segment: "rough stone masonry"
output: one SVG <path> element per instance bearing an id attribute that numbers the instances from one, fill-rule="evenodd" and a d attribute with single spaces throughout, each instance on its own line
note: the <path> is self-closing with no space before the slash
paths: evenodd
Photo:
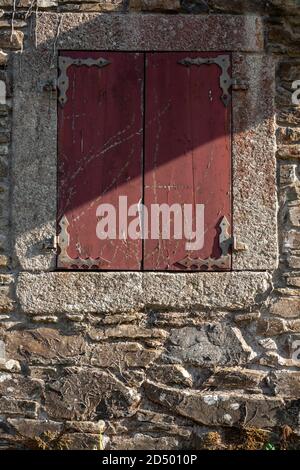
<path id="1" fill-rule="evenodd" d="M 282 446 L 284 429 L 296 446 L 300 429 L 300 339 L 300 107 L 292 103 L 292 83 L 300 78 L 300 1 L 291 0 L 0 0 L 0 270 L 0 449 L 167 449 L 242 448 L 260 448 L 270 441 Z M 255 257 L 241 264 L 240 269 L 232 273 L 167 274 L 99 273 L 55 273 L 49 254 L 40 255 L 41 233 L 48 224 L 25 225 L 29 216 L 39 218 L 28 197 L 23 198 L 20 215 L 24 218 L 23 233 L 19 233 L 15 223 L 15 201 L 23 195 L 33 195 L 42 208 L 44 219 L 48 217 L 47 198 L 55 198 L 55 193 L 50 193 L 42 179 L 42 163 L 33 148 L 20 153 L 21 128 L 25 123 L 38 134 L 47 133 L 47 124 L 35 116 L 35 106 L 19 85 L 22 72 L 30 93 L 40 85 L 27 75 L 30 64 L 33 76 L 38 67 L 32 43 L 35 39 L 37 51 L 52 33 L 55 39 L 49 50 L 54 51 L 69 40 L 68 21 L 79 28 L 82 21 L 91 13 L 95 22 L 104 17 L 111 25 L 137 21 L 155 15 L 162 25 L 166 18 L 200 17 L 212 23 L 221 15 L 225 26 L 241 15 L 254 33 L 247 39 L 249 47 L 262 47 L 266 57 L 275 61 L 276 74 L 275 127 L 270 126 L 268 131 L 276 140 L 278 204 L 267 207 L 276 213 L 278 229 L 272 224 L 272 212 L 265 236 L 278 240 L 278 249 L 265 270 L 259 270 Z M 41 90 L 45 116 L 53 114 L 56 92 L 50 83 L 48 93 Z M 119 29 L 106 32 L 112 51 L 122 39 Z M 264 243 L 264 233 L 253 225 L 256 236 L 252 245 L 258 249 Z M 259 155 L 265 173 L 268 169 L 268 148 L 262 145 Z M 84 35 L 76 35 L 77 48 L 93 48 Z M 260 204 L 268 204 L 268 193 L 257 200 L 255 217 L 259 225 Z M 159 41 L 171 43 L 177 39 L 167 35 L 162 27 Z M 260 85 L 269 86 L 268 77 L 263 74 Z M 53 64 L 45 68 L 53 74 L 57 72 Z M 248 136 L 250 144 L 255 137 L 253 128 Z M 95 28 L 95 41 L 101 32 Z M 140 40 L 137 31 L 132 31 L 133 36 Z M 45 65 L 48 53 L 45 47 Z"/>

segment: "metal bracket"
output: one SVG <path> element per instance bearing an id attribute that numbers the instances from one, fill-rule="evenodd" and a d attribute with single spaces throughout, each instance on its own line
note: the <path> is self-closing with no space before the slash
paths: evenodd
<path id="1" fill-rule="evenodd" d="M 237 253 L 239 252 L 243 252 L 248 250 L 248 248 L 247 244 L 244 243 L 239 240 L 238 239 L 235 235 L 233 238 L 232 250 Z"/>
<path id="2" fill-rule="evenodd" d="M 57 80 L 55 79 L 49 79 L 45 81 L 42 81 L 40 84 L 40 88 L 41 86 L 42 91 L 47 92 L 56 92 L 57 90 Z"/>
<path id="3" fill-rule="evenodd" d="M 231 82 L 232 89 L 236 91 L 244 90 L 248 90 L 249 88 L 249 82 L 245 80 L 236 79 L 232 79 Z"/>
<path id="4" fill-rule="evenodd" d="M 233 242 L 233 238 L 229 236 L 228 229 L 229 231 L 230 224 L 226 217 L 224 216 L 219 225 L 221 232 L 219 236 L 219 243 L 222 253 L 221 257 L 217 259 L 213 258 L 202 259 L 200 258 L 194 258 L 194 259 L 189 256 L 182 260 L 176 263 L 189 269 L 193 268 L 196 270 L 201 270 L 202 267 L 206 267 L 208 271 L 212 271 L 215 268 L 226 269 L 230 269 L 231 260 L 231 256 L 229 252 L 231 246 Z"/>
<path id="5" fill-rule="evenodd" d="M 230 236 L 228 232 L 229 232 L 230 224 L 225 215 L 221 221 L 219 226 L 221 230 L 219 237 L 219 245 L 222 253 L 221 257 L 217 259 L 213 258 L 202 259 L 200 258 L 194 258 L 194 259 L 189 256 L 178 262 L 176 264 L 183 266 L 190 269 L 193 268 L 196 270 L 201 270 L 202 267 L 206 267 L 208 271 L 212 271 L 214 268 L 225 269 L 230 269 L 231 262 L 231 258 L 230 249 L 234 252 L 242 252 L 248 250 L 248 246 L 244 243 L 238 240 L 236 236 Z"/>
<path id="6" fill-rule="evenodd" d="M 60 250 L 57 260 L 57 268 L 64 268 L 73 266 L 79 268 L 90 268 L 99 266 L 102 262 L 107 264 L 109 261 L 99 258 L 94 259 L 90 258 L 84 259 L 79 257 L 74 259 L 69 256 L 67 252 L 70 242 L 70 236 L 68 230 L 69 223 L 67 218 L 64 214 L 59 223 L 59 226 L 61 230 L 57 238 L 58 242 L 57 244 Z"/>
<path id="7" fill-rule="evenodd" d="M 49 253 L 57 250 L 57 237 L 56 235 L 46 239 L 42 242 L 41 242 L 39 247 L 41 252 Z"/>
<path id="8" fill-rule="evenodd" d="M 67 103 L 67 92 L 69 85 L 69 79 L 67 73 L 68 68 L 73 65 L 76 66 L 85 66 L 89 67 L 94 66 L 102 68 L 110 64 L 110 62 L 103 58 L 94 59 L 90 58 L 82 59 L 78 59 L 62 56 L 59 57 L 58 65 L 60 72 L 57 82 L 57 87 L 60 93 L 58 99 L 59 103 L 63 106 Z"/>
<path id="9" fill-rule="evenodd" d="M 231 63 L 229 55 L 220 55 L 214 58 L 201 57 L 193 58 L 188 57 L 179 61 L 178 63 L 185 66 L 190 66 L 194 65 L 199 66 L 204 65 L 215 64 L 220 67 L 222 72 L 220 76 L 220 86 L 223 92 L 221 99 L 226 108 L 229 105 L 231 97 L 229 91 L 230 87 L 234 84 L 229 74 L 229 70 Z"/>

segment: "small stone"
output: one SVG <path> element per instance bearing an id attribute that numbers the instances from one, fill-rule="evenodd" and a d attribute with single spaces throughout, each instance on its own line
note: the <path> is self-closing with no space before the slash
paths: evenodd
<path id="1" fill-rule="evenodd" d="M 154 338 L 165 339 L 168 337 L 168 333 L 164 330 L 155 328 L 147 328 L 134 325 L 121 325 L 114 328 L 109 328 L 104 331 L 104 338 L 136 338 L 134 339 L 143 338 Z"/>
<path id="2" fill-rule="evenodd" d="M 275 341 L 270 338 L 266 338 L 266 339 L 259 340 L 259 344 L 266 350 L 273 350 L 277 351 L 277 345 Z"/>
<path id="3" fill-rule="evenodd" d="M 8 165 L 7 161 L 6 161 L 2 159 L 0 159 L 0 178 L 4 178 L 8 176 Z"/>
<path id="4" fill-rule="evenodd" d="M 277 158 L 288 159 L 300 159 L 300 150 L 298 145 L 278 145 L 278 148 L 276 154 Z"/>
<path id="5" fill-rule="evenodd" d="M 284 127 L 280 127 L 277 131 L 277 137 L 279 142 L 283 144 L 290 144 L 299 143 L 300 141 L 300 129 L 288 127 L 282 128 Z"/>
<path id="6" fill-rule="evenodd" d="M 179 365 L 156 365 L 150 369 L 147 374 L 150 379 L 160 382 L 168 384 L 176 384 L 191 387 L 193 383 L 193 379 L 191 375 L 183 366 Z"/>
<path id="7" fill-rule="evenodd" d="M 224 425 L 224 417 L 227 413 L 231 417 L 230 426 L 247 426 L 247 416 L 252 427 L 274 427 L 280 422 L 279 410 L 283 410 L 284 404 L 280 398 L 271 398 L 258 394 L 253 395 L 244 393 L 212 392 L 200 392 L 197 390 L 182 390 L 175 388 L 166 387 L 152 382 L 146 382 L 144 386 L 145 392 L 148 399 L 166 408 L 171 412 L 187 417 L 200 424 L 207 426 L 220 426 Z M 245 408 L 248 412 L 245 420 Z M 296 420 L 295 426 L 298 426 L 298 420 Z"/>
<path id="8" fill-rule="evenodd" d="M 183 12 L 194 13 L 192 14 L 203 13 L 208 13 L 209 11 L 209 7 L 207 1 L 208 0 L 197 0 L 193 1 L 189 0 L 182 0 L 181 4 L 183 11 Z"/>
<path id="9" fill-rule="evenodd" d="M 42 386 L 43 385 L 41 381 L 34 379 L 30 377 L 25 377 L 17 374 L 1 372 L 0 375 L 0 396 L 12 399 L 16 399 L 31 400 L 40 399 L 42 395 L 43 391 Z"/>
<path id="10" fill-rule="evenodd" d="M 285 318 L 293 318 L 300 317 L 300 292 L 298 293 L 299 297 L 283 297 L 278 299 L 271 305 L 270 309 L 270 313 Z"/>
<path id="11" fill-rule="evenodd" d="M 258 335 L 267 336 L 276 336 L 288 331 L 287 325 L 283 319 L 275 319 L 272 318 L 268 319 L 261 319 L 258 321 L 257 328 L 257 333 Z"/>
<path id="12" fill-rule="evenodd" d="M 59 320 L 60 319 L 56 316 L 36 316 L 32 318 L 32 321 L 36 323 L 57 323 Z"/>
<path id="13" fill-rule="evenodd" d="M 8 371 L 13 372 L 19 372 L 21 369 L 20 363 L 17 361 L 10 359 L 11 360 L 6 360 L 1 358 L 0 361 L 0 370 Z"/>
<path id="14" fill-rule="evenodd" d="M 181 6 L 180 4 L 180 0 L 130 0 L 129 5 L 130 9 L 134 10 L 151 11 L 179 11 Z"/>
<path id="15" fill-rule="evenodd" d="M 106 423 L 102 420 L 100 420 L 95 422 L 87 421 L 66 421 L 64 427 L 65 431 L 68 432 L 76 432 L 97 434 L 105 432 L 106 427 Z"/>
<path id="16" fill-rule="evenodd" d="M 0 314 L 4 314 L 12 312 L 14 307 L 14 303 L 10 296 L 10 290 L 4 287 L 2 288 L 0 288 Z"/>
<path id="17" fill-rule="evenodd" d="M 220 390 L 244 390 L 250 392 L 261 392 L 260 385 L 265 376 L 264 372 L 254 370 L 237 368 L 224 368 L 216 370 L 213 374 L 203 385 L 204 389 L 210 388 Z"/>
<path id="18" fill-rule="evenodd" d="M 99 433 L 95 434 L 87 433 L 81 433 L 77 432 L 75 433 L 68 433 L 64 434 L 63 439 L 64 444 L 65 442 L 65 450 L 96 450 L 100 451 L 106 448 L 104 444 L 105 440 L 99 438 Z M 101 445 L 99 444 L 101 440 Z"/>
<path id="19" fill-rule="evenodd" d="M 132 436 L 128 437 L 115 436 L 117 437 L 112 437 L 106 450 L 113 450 L 117 451 L 126 450 L 143 450 L 148 449 L 152 451 L 155 450 L 178 450 L 180 446 L 179 440 L 177 436 L 165 436 L 155 437 L 148 434 L 136 433 Z"/>
<path id="20" fill-rule="evenodd" d="M 288 275 L 287 278 L 287 286 L 294 287 L 300 287 L 300 276 L 296 275 Z"/>
<path id="21" fill-rule="evenodd" d="M 184 363 L 197 366 L 226 365 L 235 365 L 245 363 L 251 361 L 255 356 L 254 352 L 245 341 L 240 331 L 225 324 L 210 324 L 199 328 L 189 327 L 171 330 L 169 341 L 166 345 L 167 350 L 165 354 L 166 360 L 179 363 Z"/>
<path id="22" fill-rule="evenodd" d="M 6 49 L 12 49 L 17 50 L 22 49 L 23 45 L 24 33 L 20 31 L 16 30 L 12 32 L 9 30 L 2 30 L 4 31 L 0 31 L 0 47 Z"/>
<path id="23" fill-rule="evenodd" d="M 57 422 L 49 420 L 37 420 L 21 418 L 8 418 L 8 422 L 13 429 L 23 438 L 30 438 L 34 439 L 46 433 L 59 433 L 62 431 L 63 425 Z"/>
<path id="24" fill-rule="evenodd" d="M 287 258 L 289 268 L 294 269 L 300 269 L 300 257 L 298 256 L 288 256 L 288 260 Z"/>
<path id="25" fill-rule="evenodd" d="M 280 185 L 283 186 L 290 185 L 294 184 L 297 180 L 296 172 L 297 168 L 297 164 L 281 164 L 280 167 Z"/>
<path id="26" fill-rule="evenodd" d="M 37 4 L 38 8 L 46 8 L 57 7 L 58 5 L 58 0 L 37 0 Z"/>
<path id="27" fill-rule="evenodd" d="M 288 210 L 289 220 L 292 226 L 293 225 L 295 227 L 300 227 L 300 206 L 291 206 L 293 207 L 289 207 Z"/>
<path id="28" fill-rule="evenodd" d="M 135 389 L 127 387 L 115 377 L 113 375 L 100 370 L 74 367 L 65 369 L 59 379 L 53 382 L 47 384 L 45 392 L 45 408 L 48 416 L 54 419 L 64 419 L 70 421 L 78 420 L 87 421 L 93 421 L 100 418 L 106 419 L 126 417 L 132 416 L 136 411 L 140 401 L 141 397 Z M 71 402 L 73 406 L 69 406 Z"/>
<path id="29" fill-rule="evenodd" d="M 8 60 L 8 54 L 1 50 L 0 51 L 0 66 L 5 66 L 7 64 Z"/>
<path id="30" fill-rule="evenodd" d="M 68 314 L 66 313 L 65 315 L 68 320 L 75 322 L 80 322 L 84 320 L 84 315 L 76 314 Z"/>
<path id="31" fill-rule="evenodd" d="M 262 13 L 264 10 L 264 2 L 260 0 L 249 0 L 251 1 L 245 0 L 206 0 L 206 2 L 210 7 L 210 8 L 216 12 L 241 14 L 242 13 Z M 194 0 L 191 1 L 194 3 Z"/>
<path id="32" fill-rule="evenodd" d="M 4 285 L 8 285 L 12 283 L 14 280 L 13 276 L 9 274 L 1 274 L 0 272 L 0 284 Z"/>
<path id="33" fill-rule="evenodd" d="M 277 116 L 276 115 L 278 125 L 285 126 L 283 125 L 292 126 L 300 126 L 300 109 L 299 107 L 296 107 L 292 108 L 284 108 L 278 111 Z"/>
<path id="34" fill-rule="evenodd" d="M 268 377 L 268 384 L 273 390 L 274 395 L 280 395 L 285 398 L 299 398 L 300 392 L 300 372 L 288 371 L 275 371 L 270 373 Z"/>
<path id="35" fill-rule="evenodd" d="M 282 81 L 285 82 L 294 82 L 294 81 L 299 79 L 300 73 L 300 62 L 290 61 L 284 61 L 279 64 L 278 74 L 278 78 Z"/>
<path id="36" fill-rule="evenodd" d="M 89 1 L 82 0 L 78 0 L 78 4 L 74 4 L 71 0 L 60 0 L 59 4 L 61 12 L 68 11 L 82 11 L 105 12 L 111 12 L 124 11 L 126 6 L 124 0 L 87 0 Z"/>
<path id="37" fill-rule="evenodd" d="M 6 349 L 5 344 L 3 340 L 0 340 L 0 357 L 1 359 L 5 359 L 6 357 Z"/>
<path id="38" fill-rule="evenodd" d="M 0 132 L 0 144 L 7 143 L 10 141 L 10 133 L 8 132 Z M 0 88 L 0 102 L 1 100 L 1 86 Z"/>
<path id="39" fill-rule="evenodd" d="M 7 268 L 9 266 L 10 260 L 8 256 L 4 255 L 0 255 L 0 268 Z"/>
<path id="40" fill-rule="evenodd" d="M 14 29 L 23 28 L 27 26 L 27 22 L 22 20 L 14 19 L 13 23 Z M 0 28 L 12 28 L 12 21 L 10 20 L 9 20 L 4 19 L 0 20 Z"/>
<path id="41" fill-rule="evenodd" d="M 300 367 L 300 361 L 298 360 L 292 359 L 288 359 L 284 358 L 274 351 L 267 351 L 264 357 L 262 357 L 259 361 L 260 365 L 265 366 L 271 367 L 278 368 L 278 366 L 290 368 L 293 367 Z"/>
<path id="42" fill-rule="evenodd" d="M 296 319 L 298 320 L 290 320 L 286 322 L 287 327 L 289 332 L 298 333 L 300 332 L 300 320 Z"/>
<path id="43" fill-rule="evenodd" d="M 289 250 L 299 250 L 300 248 L 300 233 L 290 230 L 291 231 L 285 233 L 285 235 L 283 243 L 283 249 L 285 252 Z"/>
<path id="44" fill-rule="evenodd" d="M 144 433 L 152 433 L 174 435 L 186 438 L 191 442 L 193 435 L 193 428 L 183 419 L 173 414 L 165 414 L 160 412 L 156 412 L 151 409 L 146 409 L 140 408 L 133 419 L 130 423 L 126 422 L 126 428 L 128 432 L 132 431 L 136 432 L 136 431 Z M 121 430 L 117 428 L 114 434 L 118 435 Z"/>
<path id="45" fill-rule="evenodd" d="M 237 323 L 249 322 L 254 321 L 259 319 L 261 315 L 260 312 L 251 312 L 249 313 L 242 314 L 238 314 L 234 317 L 234 321 Z"/>
<path id="46" fill-rule="evenodd" d="M 7 156 L 9 153 L 9 148 L 7 144 L 0 144 L 0 155 L 3 156 Z"/>
<path id="47" fill-rule="evenodd" d="M 29 400 L 20 400 L 13 397 L 8 397 L 2 396 L 0 399 L 0 413 L 12 416 L 15 415 L 19 415 L 23 417 L 33 418 L 37 417 L 38 410 L 39 408 L 39 404 L 33 401 Z"/>

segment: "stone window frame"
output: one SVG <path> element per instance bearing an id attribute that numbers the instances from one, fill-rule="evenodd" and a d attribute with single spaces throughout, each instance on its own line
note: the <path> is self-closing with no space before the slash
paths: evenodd
<path id="1" fill-rule="evenodd" d="M 257 16 L 204 15 L 120 14 L 109 15 L 94 13 L 68 13 L 60 14 L 43 12 L 31 21 L 30 32 L 24 52 L 15 55 L 13 66 L 14 72 L 14 87 L 12 153 L 12 175 L 14 186 L 12 197 L 13 267 L 21 271 L 28 271 L 21 276 L 32 280 L 36 276 L 42 275 L 48 279 L 58 279 L 62 274 L 75 282 L 76 275 L 86 283 L 95 276 L 118 279 L 129 279 L 126 273 L 53 272 L 56 268 L 55 250 L 48 250 L 44 247 L 56 235 L 56 194 L 57 136 L 57 95 L 51 84 L 58 78 L 57 58 L 59 50 L 168 51 L 203 51 L 230 52 L 232 56 L 232 78 L 238 80 L 245 80 L 249 86 L 248 90 L 232 90 L 233 115 L 232 119 L 233 219 L 233 234 L 248 247 L 247 251 L 233 253 L 232 266 L 233 271 L 228 273 L 175 273 L 164 277 L 166 292 L 170 286 L 170 275 L 175 285 L 180 275 L 190 280 L 198 275 L 198 282 L 206 283 L 213 288 L 214 282 L 230 282 L 234 292 L 234 280 L 239 281 L 239 271 L 247 271 L 253 287 L 263 280 L 270 279 L 269 274 L 261 275 L 277 268 L 278 260 L 276 174 L 276 145 L 274 100 L 275 94 L 275 59 L 265 53 L 263 20 Z M 159 274 L 142 272 L 137 274 L 144 288 L 147 279 Z"/>

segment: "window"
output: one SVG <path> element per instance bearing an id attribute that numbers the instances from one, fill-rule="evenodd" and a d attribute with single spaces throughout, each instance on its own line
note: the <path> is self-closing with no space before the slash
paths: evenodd
<path id="1" fill-rule="evenodd" d="M 143 53 L 62 51 L 59 58 L 58 159 L 58 229 L 59 251 L 56 265 L 61 269 L 131 270 L 165 271 L 231 270 L 230 244 L 232 223 L 231 216 L 231 110 L 230 79 L 231 58 L 229 53 L 165 52 Z"/>

